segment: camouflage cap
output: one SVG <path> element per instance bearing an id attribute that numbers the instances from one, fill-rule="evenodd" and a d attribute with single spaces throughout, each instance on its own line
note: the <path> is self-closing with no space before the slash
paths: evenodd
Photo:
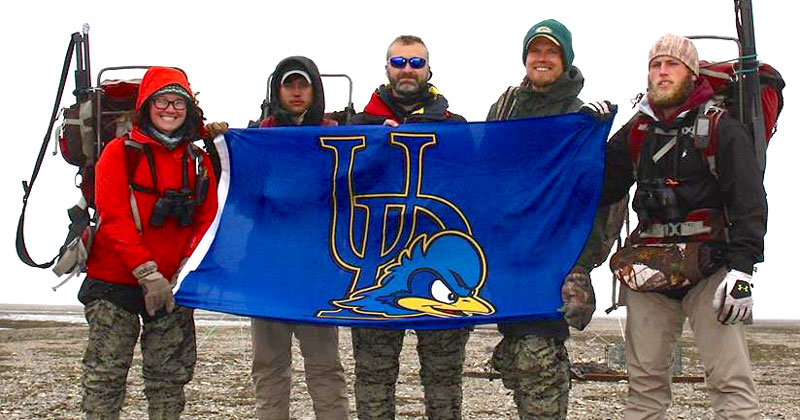
<path id="1" fill-rule="evenodd" d="M 694 45 L 690 39 L 678 35 L 668 34 L 661 37 L 652 47 L 649 53 L 648 64 L 656 57 L 661 56 L 668 56 L 676 58 L 688 67 L 695 76 L 699 74 L 698 54 Z"/>

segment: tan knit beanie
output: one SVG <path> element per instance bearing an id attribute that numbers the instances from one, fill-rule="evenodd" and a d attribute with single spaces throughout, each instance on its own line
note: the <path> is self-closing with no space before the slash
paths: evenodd
<path id="1" fill-rule="evenodd" d="M 652 47 L 649 53 L 648 64 L 656 57 L 661 56 L 668 56 L 676 58 L 687 66 L 695 75 L 699 74 L 698 54 L 696 49 L 690 39 L 680 36 L 672 34 L 668 34 L 661 37 Z"/>

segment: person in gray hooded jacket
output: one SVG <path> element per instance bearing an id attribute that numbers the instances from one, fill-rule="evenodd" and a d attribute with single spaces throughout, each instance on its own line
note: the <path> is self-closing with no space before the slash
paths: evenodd
<path id="1" fill-rule="evenodd" d="M 253 358 L 252 377 L 255 385 L 256 403 L 256 413 L 259 419 L 289 419 L 291 379 L 291 359 L 292 335 L 298 339 L 304 362 L 306 381 L 313 403 L 316 419 L 341 420 L 349 418 L 349 409 L 345 377 L 339 354 L 338 343 L 338 328 L 331 326 L 291 323 L 253 317 L 251 327 L 253 342 Z M 331 126 L 337 123 L 324 116 L 324 93 L 320 74 L 314 62 L 306 57 L 292 56 L 281 61 L 272 74 L 270 102 L 268 115 L 259 123 L 260 127 L 315 125 Z"/>

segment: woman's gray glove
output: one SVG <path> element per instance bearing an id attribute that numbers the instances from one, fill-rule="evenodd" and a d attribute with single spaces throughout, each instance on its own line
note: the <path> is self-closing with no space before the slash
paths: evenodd
<path id="1" fill-rule="evenodd" d="M 172 313 L 175 307 L 175 303 L 171 284 L 158 270 L 157 264 L 153 261 L 148 261 L 135 268 L 132 272 L 143 289 L 146 310 L 150 316 L 154 316 L 157 311 L 163 307 L 167 313 Z"/>

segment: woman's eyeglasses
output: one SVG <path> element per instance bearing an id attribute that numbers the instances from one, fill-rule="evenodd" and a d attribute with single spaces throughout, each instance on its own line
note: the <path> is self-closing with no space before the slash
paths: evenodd
<path id="1" fill-rule="evenodd" d="M 170 101 L 164 98 L 156 98 L 153 102 L 154 107 L 160 110 L 164 110 L 168 108 L 170 104 L 172 105 L 175 110 L 182 110 L 186 109 L 186 101 L 183 99 L 177 99 Z"/>

